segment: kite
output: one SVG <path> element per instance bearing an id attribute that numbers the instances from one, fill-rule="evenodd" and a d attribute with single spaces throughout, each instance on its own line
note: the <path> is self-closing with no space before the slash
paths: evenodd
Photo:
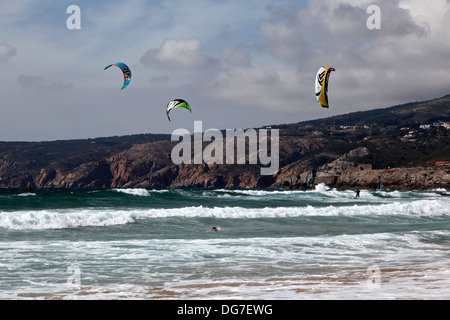
<path id="1" fill-rule="evenodd" d="M 127 87 L 130 82 L 132 74 L 128 66 L 125 64 L 121 62 L 116 62 L 118 63 L 108 65 L 103 69 L 105 70 L 112 66 L 116 66 L 120 68 L 123 73 L 124 77 L 124 81 L 123 85 L 121 89 L 122 90 L 126 87 Z"/>
<path id="2" fill-rule="evenodd" d="M 170 101 L 167 106 L 166 109 L 166 113 L 169 120 L 170 122 L 169 112 L 173 109 L 180 107 L 183 107 L 187 109 L 191 112 L 192 112 L 190 105 L 184 100 L 182 99 L 173 99 L 175 100 Z"/>
<path id="3" fill-rule="evenodd" d="M 331 71 L 335 71 L 335 69 L 330 67 L 322 66 L 318 71 L 316 76 L 315 83 L 315 91 L 318 103 L 324 108 L 329 108 L 328 97 L 327 93 L 328 91 L 328 84 L 329 78 Z"/>

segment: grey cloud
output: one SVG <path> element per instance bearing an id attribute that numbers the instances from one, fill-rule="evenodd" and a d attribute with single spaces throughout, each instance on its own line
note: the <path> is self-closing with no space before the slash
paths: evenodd
<path id="1" fill-rule="evenodd" d="M 159 83 L 165 83 L 169 82 L 170 78 L 168 76 L 164 75 L 159 75 L 161 76 L 154 76 L 150 78 L 150 82 Z"/>
<path id="2" fill-rule="evenodd" d="M 367 33 L 368 30 L 366 24 L 367 18 L 369 17 L 367 13 L 365 8 L 357 7 L 347 4 L 341 4 L 335 9 L 330 13 L 325 24 L 327 33 L 333 36 L 344 37 L 352 37 Z"/>
<path id="3" fill-rule="evenodd" d="M 448 41 L 440 41 L 440 30 L 446 27 L 433 25 L 434 29 L 429 26 L 433 19 L 428 11 L 423 17 L 418 17 L 404 6 L 400 6 L 400 0 L 375 0 L 369 3 L 379 6 L 381 11 L 381 30 L 370 30 L 367 26 L 367 20 L 372 13 L 367 13 L 368 2 L 345 1 L 335 0 L 334 4 L 311 1 L 304 7 L 273 5 L 268 8 L 270 17 L 260 22 L 260 29 L 262 33 L 266 52 L 286 65 L 298 69 L 299 83 L 308 85 L 316 68 L 323 64 L 335 67 L 337 71 L 332 76 L 330 91 L 335 106 L 340 106 L 340 111 L 345 112 L 377 103 L 376 107 L 387 106 L 391 103 L 426 98 L 430 92 L 445 92 L 449 76 L 435 76 L 440 72 L 436 65 L 446 65 L 450 48 Z"/>
<path id="4" fill-rule="evenodd" d="M 17 82 L 18 84 L 24 88 L 31 88 L 39 90 L 55 92 L 59 92 L 67 90 L 72 88 L 73 86 L 71 83 L 67 84 L 60 82 L 54 82 L 50 84 L 46 84 L 41 76 L 29 76 L 19 75 Z"/>
<path id="5" fill-rule="evenodd" d="M 25 87 L 31 87 L 39 85 L 43 83 L 43 78 L 39 76 L 28 76 L 20 75 L 17 82 L 20 86 Z"/>
<path id="6" fill-rule="evenodd" d="M 381 17 L 382 25 L 381 30 L 383 30 L 383 33 L 388 35 L 395 36 L 404 36 L 410 34 L 414 34 L 417 36 L 426 36 L 430 30 L 425 26 L 420 26 L 415 23 L 412 16 L 410 11 L 399 7 L 399 1 L 384 1 L 379 4 L 381 11 Z"/>
<path id="7" fill-rule="evenodd" d="M 309 40 L 304 35 L 301 29 L 299 29 L 296 25 L 292 25 L 280 22 L 264 21 L 260 22 L 260 27 L 266 39 L 266 47 L 272 55 L 283 60 L 291 61 L 296 59 L 300 55 L 311 49 Z"/>
<path id="8" fill-rule="evenodd" d="M 46 89 L 48 89 L 52 91 L 53 92 L 59 92 L 68 90 L 74 87 L 73 84 L 69 83 L 55 82 L 48 85 L 42 86 Z"/>
<path id="9" fill-rule="evenodd" d="M 179 39 L 181 40 L 166 39 L 159 48 L 154 48 L 149 50 L 142 56 L 141 61 L 144 65 L 156 65 L 165 68 L 180 68 L 184 69 L 197 68 L 210 68 L 219 65 L 220 61 L 217 59 L 200 51 L 200 42 L 196 39 Z"/>
<path id="10" fill-rule="evenodd" d="M 232 49 L 226 48 L 223 53 L 223 58 L 224 62 L 228 65 L 232 67 L 241 67 L 250 66 L 251 64 L 251 58 L 250 54 L 246 51 L 241 49 Z"/>
<path id="11" fill-rule="evenodd" d="M 339 5 L 334 9 L 324 13 L 324 17 L 325 23 L 323 23 L 325 33 L 322 36 L 330 35 L 336 37 L 340 40 L 364 36 L 373 36 L 375 33 L 368 29 L 366 24 L 367 20 L 373 13 L 367 13 L 368 5 L 359 5 L 357 6 L 345 3 Z M 385 36 L 399 37 L 411 34 L 418 36 L 423 36 L 427 34 L 427 30 L 426 26 L 420 26 L 414 21 L 410 11 L 400 7 L 400 0 L 392 0 L 386 1 L 380 0 L 370 4 L 380 7 L 381 23 L 381 28 L 376 35 L 384 37 Z M 356 39 L 361 40 L 361 38 Z"/>
<path id="12" fill-rule="evenodd" d="M 271 18 L 260 22 L 260 29 L 264 37 L 266 50 L 274 57 L 289 62 L 303 60 L 328 51 L 342 52 L 349 51 L 361 54 L 367 49 L 377 45 L 380 39 L 388 37 L 396 38 L 411 35 L 422 37 L 427 35 L 429 31 L 426 25 L 418 25 L 414 20 L 410 11 L 399 6 L 399 0 L 393 1 L 374 1 L 374 4 L 379 6 L 381 11 L 381 30 L 372 31 L 367 28 L 367 19 L 371 16 L 367 12 L 367 5 L 353 5 L 346 3 L 342 3 L 333 8 L 323 5 L 318 8 L 311 4 L 303 8 L 290 5 L 272 5 L 268 8 Z"/>
<path id="13" fill-rule="evenodd" d="M 285 4 L 279 5 L 271 4 L 266 7 L 266 9 L 271 15 L 274 19 L 279 20 L 285 21 L 289 23 L 295 23 L 295 22 L 297 18 L 297 13 L 299 9 L 299 7 L 295 5 L 290 4 L 286 5 Z"/>
<path id="14" fill-rule="evenodd" d="M 232 39 L 235 35 L 234 31 L 231 30 L 229 26 L 223 29 L 223 30 L 218 33 L 218 38 L 222 40 L 225 40 Z"/>
<path id="15" fill-rule="evenodd" d="M 8 61 L 8 59 L 16 55 L 17 53 L 17 49 L 14 47 L 6 43 L 2 43 L 1 45 L 0 43 L 0 61 Z"/>
<path id="16" fill-rule="evenodd" d="M 273 56 L 279 59 L 290 62 L 295 62 L 300 56 L 305 58 L 314 46 L 314 37 L 311 37 L 311 30 L 316 29 L 320 25 L 316 22 L 312 21 L 310 11 L 302 9 L 295 5 L 276 5 L 272 4 L 266 8 L 270 16 L 269 19 L 262 20 L 259 24 L 259 28 L 263 35 L 265 40 L 263 47 Z"/>

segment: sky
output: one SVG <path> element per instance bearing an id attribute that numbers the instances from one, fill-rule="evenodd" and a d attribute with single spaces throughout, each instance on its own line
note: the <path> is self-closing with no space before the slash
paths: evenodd
<path id="1" fill-rule="evenodd" d="M 148 133 L 170 133 L 181 127 L 193 132 L 194 121 L 202 121 L 203 130 L 210 129 L 246 128 L 298 122 L 354 112 L 387 107 L 408 102 L 434 99 L 450 93 L 450 0 L 203 0 L 99 0 L 95 1 L 79 0 L 0 0 L 0 141 L 44 141 L 93 138 Z M 330 77 L 328 92 L 330 109 L 321 108 L 315 97 L 314 80 L 320 65 L 336 68 Z M 188 101 L 192 108 L 192 113 L 184 109 L 171 111 L 171 122 L 167 118 L 164 107 L 176 97 Z M 131 68 L 132 78 L 128 87 L 121 91 L 123 76 L 118 68 L 103 69 L 116 61 L 125 63 Z M 73 11 L 66 12 L 72 4 L 80 9 L 79 29 L 68 28 L 67 22 L 74 23 Z M 380 11 L 367 10 L 376 6 Z"/>

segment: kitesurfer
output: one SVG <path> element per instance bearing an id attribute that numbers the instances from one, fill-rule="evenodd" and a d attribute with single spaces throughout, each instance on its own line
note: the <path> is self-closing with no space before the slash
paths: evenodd
<path id="1" fill-rule="evenodd" d="M 359 198 L 360 194 L 360 190 L 358 188 L 356 191 L 356 198 Z"/>

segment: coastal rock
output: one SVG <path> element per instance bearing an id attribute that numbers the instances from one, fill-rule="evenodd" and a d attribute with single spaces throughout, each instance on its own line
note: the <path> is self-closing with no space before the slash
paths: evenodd
<path id="1" fill-rule="evenodd" d="M 398 190 L 430 190 L 442 188 L 450 190 L 450 168 L 436 167 L 416 167 L 414 168 L 407 168 L 385 169 L 359 171 L 355 170 L 343 172 L 338 178 L 336 182 L 333 186 L 337 188 L 348 189 L 374 189 L 379 188 L 382 182 L 385 189 Z"/>

